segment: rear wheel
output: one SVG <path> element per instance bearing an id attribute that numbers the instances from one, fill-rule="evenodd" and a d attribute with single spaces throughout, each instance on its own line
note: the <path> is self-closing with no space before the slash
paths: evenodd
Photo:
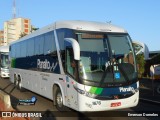
<path id="1" fill-rule="evenodd" d="M 20 90 L 22 92 L 26 91 L 25 90 L 22 86 L 22 81 L 20 76 L 18 76 L 18 80 L 16 81 L 18 81 L 18 85 L 17 86 L 18 90 Z"/>
<path id="2" fill-rule="evenodd" d="M 160 85 L 159 85 L 156 90 L 157 90 L 157 93 L 160 94 Z"/>
<path id="3" fill-rule="evenodd" d="M 21 80 L 20 76 L 18 76 L 18 85 L 17 86 L 20 91 L 22 87 Z"/>
<path id="4" fill-rule="evenodd" d="M 17 88 L 18 85 L 18 81 L 17 76 L 18 75 L 14 74 L 14 84 Z"/>

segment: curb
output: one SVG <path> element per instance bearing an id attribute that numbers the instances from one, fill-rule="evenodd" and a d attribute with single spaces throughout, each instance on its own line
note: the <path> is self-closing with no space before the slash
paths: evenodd
<path id="1" fill-rule="evenodd" d="M 1 105 L 0 106 L 4 106 L 2 107 L 0 107 L 0 111 L 5 111 L 9 109 L 9 110 L 13 110 L 12 105 L 11 107 L 10 96 L 4 92 L 0 90 L 0 97 Z"/>
<path id="2" fill-rule="evenodd" d="M 1 90 L 0 91 L 0 112 L 1 116 L 0 114 L 0 120 L 30 120 L 30 118 L 26 117 L 17 117 L 11 118 L 13 117 L 6 117 L 8 116 L 4 117 L 2 116 L 2 112 L 17 112 L 12 108 L 11 103 L 10 96 L 6 93 Z"/>

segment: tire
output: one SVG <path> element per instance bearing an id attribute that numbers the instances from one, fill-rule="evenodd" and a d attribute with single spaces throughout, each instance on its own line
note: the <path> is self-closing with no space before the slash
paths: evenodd
<path id="1" fill-rule="evenodd" d="M 18 81 L 17 79 L 18 82 L 17 89 L 22 92 L 26 91 L 25 90 L 22 86 L 22 83 L 21 78 L 22 77 L 18 76 Z"/>
<path id="2" fill-rule="evenodd" d="M 159 95 L 160 93 L 160 85 L 159 85 L 156 90 Z"/>
<path id="3" fill-rule="evenodd" d="M 69 111 L 66 109 L 68 108 L 64 106 L 63 103 L 63 97 L 60 89 L 59 86 L 56 90 L 55 95 L 55 99 L 56 107 L 58 111 Z"/>
<path id="4" fill-rule="evenodd" d="M 14 74 L 14 84 L 16 88 L 18 85 L 18 80 L 16 74 Z"/>
<path id="5" fill-rule="evenodd" d="M 18 83 L 17 87 L 21 92 L 22 87 L 21 82 L 22 81 L 18 79 Z"/>

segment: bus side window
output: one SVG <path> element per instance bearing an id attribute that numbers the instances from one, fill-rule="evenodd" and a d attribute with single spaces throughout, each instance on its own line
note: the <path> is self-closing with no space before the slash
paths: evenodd
<path id="1" fill-rule="evenodd" d="M 134 64 L 133 55 L 133 53 L 127 53 L 129 54 L 125 54 L 124 57 L 123 61 L 126 63 Z"/>
<path id="2" fill-rule="evenodd" d="M 74 78 L 76 78 L 77 74 L 77 66 L 76 68 L 77 65 L 75 60 L 74 59 L 73 49 L 71 44 L 69 43 L 64 44 L 66 45 L 66 53 L 65 51 L 66 57 L 66 72 Z"/>
<path id="3" fill-rule="evenodd" d="M 70 75 L 74 76 L 75 68 L 74 62 L 75 64 L 73 57 L 74 59 L 73 52 L 72 48 L 67 48 L 66 51 L 66 65 L 67 71 Z"/>

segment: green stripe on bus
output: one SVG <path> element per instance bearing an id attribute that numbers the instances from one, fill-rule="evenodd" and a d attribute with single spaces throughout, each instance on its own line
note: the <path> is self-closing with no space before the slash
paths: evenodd
<path id="1" fill-rule="evenodd" d="M 98 87 L 91 87 L 90 91 L 89 92 L 93 94 L 96 92 L 97 88 Z"/>
<path id="2" fill-rule="evenodd" d="M 15 68 L 16 63 L 16 59 L 12 59 L 11 62 L 11 67 L 14 68 Z"/>
<path id="3" fill-rule="evenodd" d="M 96 94 L 98 95 L 102 93 L 103 89 L 104 88 L 98 88 L 95 93 Z"/>

